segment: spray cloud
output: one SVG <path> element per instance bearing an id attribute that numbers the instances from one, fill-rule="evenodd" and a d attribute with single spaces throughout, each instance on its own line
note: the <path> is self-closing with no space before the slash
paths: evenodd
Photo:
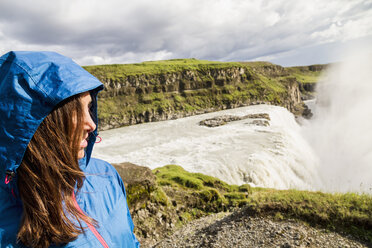
<path id="1" fill-rule="evenodd" d="M 319 174 L 323 184 L 320 188 L 330 191 L 339 191 L 343 192 L 352 191 L 372 193 L 372 55 L 370 47 L 364 46 L 357 51 L 353 50 L 345 61 L 332 65 L 327 74 L 318 84 L 317 93 L 317 101 L 314 118 L 309 122 L 305 128 L 305 132 L 309 141 L 319 158 Z"/>

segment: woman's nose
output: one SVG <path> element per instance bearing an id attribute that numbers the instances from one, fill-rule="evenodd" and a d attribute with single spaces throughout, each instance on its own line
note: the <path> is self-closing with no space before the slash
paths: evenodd
<path id="1" fill-rule="evenodd" d="M 87 132 L 91 132 L 95 130 L 96 129 L 96 125 L 91 116 L 90 113 L 86 113 L 84 116 L 84 128 Z"/>

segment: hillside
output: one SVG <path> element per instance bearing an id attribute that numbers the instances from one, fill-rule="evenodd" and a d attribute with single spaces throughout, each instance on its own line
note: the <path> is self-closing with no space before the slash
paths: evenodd
<path id="1" fill-rule="evenodd" d="M 163 61 L 154 61 L 132 64 L 89 66 L 83 67 L 101 80 L 105 86 L 105 90 L 99 94 L 99 116 L 100 126 L 102 130 L 140 123 L 172 119 L 203 113 L 255 104 L 266 103 L 278 105 L 285 107 L 296 115 L 301 115 L 305 109 L 301 97 L 306 98 L 310 97 L 315 87 L 313 86 L 325 66 L 321 65 L 316 66 L 296 67 L 286 68 L 266 62 L 220 62 L 190 59 L 176 59 Z"/>
<path id="2" fill-rule="evenodd" d="M 252 218 L 261 217 L 266 222 L 259 224 L 265 228 L 272 226 L 271 221 L 287 223 L 291 222 L 290 226 L 303 225 L 339 234 L 366 244 L 372 244 L 372 199 L 370 195 L 360 195 L 352 193 L 342 194 L 331 194 L 327 193 L 293 190 L 279 190 L 264 188 L 253 188 L 246 184 L 240 186 L 228 184 L 216 178 L 199 173 L 192 173 L 185 171 L 181 166 L 169 165 L 151 171 L 149 168 L 128 163 L 114 165 L 125 182 L 128 202 L 135 225 L 135 233 L 144 247 L 151 247 L 156 243 L 170 236 L 179 228 L 194 220 L 217 213 L 222 213 L 215 221 L 203 230 L 194 225 L 191 230 L 200 230 L 198 233 L 190 233 L 194 242 L 198 239 L 203 239 L 200 233 L 202 231 L 214 241 L 216 231 L 228 227 L 227 223 L 240 222 Z M 317 240 L 305 239 L 299 242 L 311 242 L 310 247 L 318 247 Z M 237 231 L 228 229 L 222 232 L 228 234 Z M 228 212 L 232 213 L 230 217 L 221 220 Z M 206 245 L 202 246 L 195 245 L 189 247 L 215 247 Z M 287 231 L 283 230 L 281 233 L 277 233 L 278 238 Z M 249 228 L 238 224 L 237 227 L 245 229 Z M 175 247 L 165 245 L 159 247 Z M 182 243 L 182 238 L 176 241 Z M 248 239 L 255 240 L 254 236 Z"/>

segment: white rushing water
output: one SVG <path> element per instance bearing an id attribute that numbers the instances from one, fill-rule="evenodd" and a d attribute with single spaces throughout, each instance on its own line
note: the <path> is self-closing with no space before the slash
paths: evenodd
<path id="1" fill-rule="evenodd" d="M 249 183 L 254 186 L 273 187 L 281 189 L 293 188 L 304 189 L 315 189 L 319 187 L 319 178 L 316 166 L 316 159 L 311 149 L 301 134 L 301 128 L 296 122 L 293 115 L 284 108 L 275 106 L 263 105 L 256 105 L 195 116 L 174 120 L 142 124 L 100 132 L 103 142 L 95 145 L 93 156 L 115 163 L 129 162 L 150 167 L 151 169 L 169 164 L 175 164 L 180 165 L 187 170 L 193 172 L 199 172 L 217 177 L 231 184 L 240 184 Z M 268 113 L 271 119 L 269 127 L 252 125 L 252 120 L 248 119 L 231 122 L 223 126 L 211 128 L 198 125 L 199 121 L 209 118 L 226 114 L 240 116 L 253 113 Z"/>

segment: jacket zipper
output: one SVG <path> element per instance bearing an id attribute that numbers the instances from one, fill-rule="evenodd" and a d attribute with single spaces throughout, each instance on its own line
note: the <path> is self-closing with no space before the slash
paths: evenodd
<path id="1" fill-rule="evenodd" d="M 104 239 L 99 233 L 94 226 L 89 223 L 87 223 L 89 229 L 91 230 L 94 235 L 102 245 L 105 248 L 109 248 L 109 247 Z M 74 192 L 73 193 L 73 198 L 74 204 L 77 210 L 83 215 L 85 215 L 83 211 L 81 209 L 76 200 Z"/>

